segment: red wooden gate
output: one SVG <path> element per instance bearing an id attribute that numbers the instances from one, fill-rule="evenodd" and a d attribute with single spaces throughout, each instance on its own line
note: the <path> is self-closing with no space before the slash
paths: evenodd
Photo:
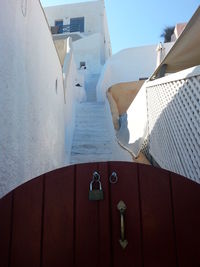
<path id="1" fill-rule="evenodd" d="M 139 164 L 119 162 L 84 164 L 59 169 L 36 178 L 16 189 L 0 200 L 0 267 L 60 267 L 64 266 L 111 267 L 123 266 L 150 267 L 200 267 L 200 185 L 173 173 L 152 167 Z M 101 180 L 104 192 L 104 201 L 88 201 L 88 195 L 89 185 L 94 171 L 98 171 L 101 176 Z M 123 250 L 119 243 L 120 235 L 120 216 L 117 205 L 120 200 L 124 201 L 127 207 L 125 215 L 125 234 L 129 244 Z M 112 185 L 109 181 L 109 176 L 114 170 L 118 176 L 118 182 Z"/>

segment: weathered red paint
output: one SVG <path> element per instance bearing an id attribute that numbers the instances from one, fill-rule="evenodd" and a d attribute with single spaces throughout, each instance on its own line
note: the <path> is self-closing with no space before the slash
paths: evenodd
<path id="1" fill-rule="evenodd" d="M 131 266 L 142 267 L 200 267 L 200 185 L 185 178 L 161 169 L 139 164 L 120 162 L 110 162 L 108 163 L 98 163 L 82 164 L 68 167 L 53 171 L 32 180 L 16 189 L 0 200 L 0 267 L 25 267 L 29 266 L 40 267 L 62 266 L 77 267 L 83 266 L 92 267 L 115 267 L 122 266 L 127 267 Z M 104 192 L 104 201 L 88 201 L 88 195 L 89 185 L 94 171 L 99 171 Z M 120 200 L 125 201 L 127 208 L 125 215 L 126 237 L 128 241 L 128 246 L 124 251 L 119 245 L 120 233 L 120 216 L 116 206 Z M 118 182 L 110 185 L 109 176 L 114 170 L 118 175 Z"/>

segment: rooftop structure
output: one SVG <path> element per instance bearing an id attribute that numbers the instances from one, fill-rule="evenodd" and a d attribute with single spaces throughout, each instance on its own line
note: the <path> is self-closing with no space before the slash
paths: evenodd
<path id="1" fill-rule="evenodd" d="M 171 42 L 175 42 L 181 34 L 185 28 L 187 24 L 188 23 L 180 23 L 176 24 L 173 35 L 171 37 Z"/>

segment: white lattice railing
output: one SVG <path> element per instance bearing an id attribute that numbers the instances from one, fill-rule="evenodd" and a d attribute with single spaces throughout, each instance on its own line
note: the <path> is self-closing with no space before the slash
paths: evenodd
<path id="1" fill-rule="evenodd" d="M 146 86 L 147 98 L 148 119 L 149 139 L 149 152 L 158 164 L 162 167 L 180 174 L 198 182 L 200 182 L 200 66 L 197 66 L 156 80 L 147 82 Z"/>

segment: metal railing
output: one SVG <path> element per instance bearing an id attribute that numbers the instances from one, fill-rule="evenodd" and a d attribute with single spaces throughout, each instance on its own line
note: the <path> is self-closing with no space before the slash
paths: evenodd
<path id="1" fill-rule="evenodd" d="M 77 32 L 81 32 L 81 28 L 80 26 L 82 25 L 78 24 L 67 24 L 69 25 L 65 25 L 55 26 L 51 27 L 51 30 L 52 34 L 57 34 L 68 33 Z"/>

